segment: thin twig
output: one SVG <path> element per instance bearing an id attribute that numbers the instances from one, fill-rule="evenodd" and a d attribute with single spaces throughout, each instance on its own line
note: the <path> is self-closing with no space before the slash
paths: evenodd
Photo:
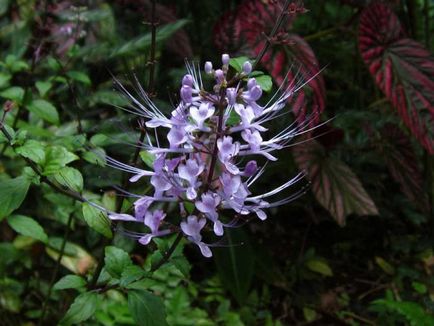
<path id="1" fill-rule="evenodd" d="M 269 48 L 271 44 L 271 40 L 276 34 L 280 28 L 288 12 L 287 13 L 290 3 L 291 5 L 292 0 L 287 0 L 284 5 L 280 14 L 271 32 L 267 37 L 265 43 L 260 52 L 256 58 L 252 66 L 253 71 L 260 62 L 265 54 Z"/>
<path id="2" fill-rule="evenodd" d="M 175 250 L 177 246 L 180 242 L 182 240 L 183 236 L 182 232 L 179 232 L 176 238 L 169 249 L 165 252 L 162 258 L 151 268 L 151 272 L 155 272 L 157 270 L 168 261 L 171 256 Z"/>
<path id="3" fill-rule="evenodd" d="M 42 310 L 38 325 L 39 326 L 43 325 L 44 319 L 47 311 L 48 303 L 55 281 L 56 281 L 61 261 L 63 257 L 66 245 L 68 239 L 71 226 L 73 217 L 73 214 L 70 214 L 67 222 L 67 226 L 63 239 L 59 253 L 59 254 L 51 279 L 46 297 L 42 306 Z"/>

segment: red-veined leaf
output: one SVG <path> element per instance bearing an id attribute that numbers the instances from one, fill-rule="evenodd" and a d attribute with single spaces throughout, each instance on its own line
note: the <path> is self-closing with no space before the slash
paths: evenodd
<path id="1" fill-rule="evenodd" d="M 312 114 L 311 124 L 316 124 L 319 120 L 319 115 L 325 108 L 325 90 L 324 81 L 321 75 L 316 76 L 320 70 L 318 62 L 312 50 L 305 40 L 299 36 L 288 31 L 292 21 L 290 19 L 281 29 L 271 41 L 271 46 L 260 62 L 280 86 L 288 72 L 288 81 L 294 80 L 299 82 L 305 81 L 313 93 L 312 103 L 307 103 L 304 90 L 299 90 L 291 100 L 293 111 L 298 121 L 304 122 L 309 110 Z M 266 42 L 266 35 L 269 35 L 281 12 L 282 1 L 245 0 L 233 11 L 225 14 L 215 27 L 214 32 L 216 45 L 222 51 L 228 51 L 232 53 L 254 57 L 260 53 Z M 303 12 L 304 8 L 293 3 L 289 11 L 290 17 L 294 18 L 298 12 Z"/>
<path id="2" fill-rule="evenodd" d="M 412 147 L 410 140 L 398 126 L 392 124 L 388 124 L 380 130 L 381 140 L 379 149 L 384 158 L 390 173 L 393 178 L 400 186 L 402 191 L 408 199 L 420 207 L 424 211 L 428 210 L 428 199 L 423 187 L 423 176 L 417 163 L 416 156 Z"/>
<path id="3" fill-rule="evenodd" d="M 300 169 L 306 171 L 308 177 L 312 183 L 312 191 L 315 197 L 322 206 L 330 212 L 339 225 L 344 226 L 346 217 L 351 214 L 364 215 L 377 215 L 378 211 L 375 204 L 366 191 L 358 178 L 350 168 L 343 162 L 328 155 L 324 147 L 320 145 L 317 141 L 310 139 L 302 144 L 295 146 L 293 150 L 295 161 Z"/>
<path id="4" fill-rule="evenodd" d="M 359 45 L 362 56 L 377 84 L 392 104 L 406 125 L 417 139 L 430 153 L 434 153 L 434 56 L 419 43 L 405 36 L 398 18 L 388 6 L 379 3 L 375 3 L 364 10 L 361 16 L 359 30 Z"/>

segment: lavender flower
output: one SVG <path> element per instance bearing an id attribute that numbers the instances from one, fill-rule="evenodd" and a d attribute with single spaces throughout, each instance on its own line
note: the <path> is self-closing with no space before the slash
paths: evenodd
<path id="1" fill-rule="evenodd" d="M 228 72 L 229 57 L 226 53 L 222 57 L 223 66 L 215 71 L 211 62 L 205 62 L 205 72 L 213 76 L 215 83 L 211 91 L 205 91 L 200 73 L 194 64 L 187 63 L 188 74 L 183 77 L 180 92 L 181 101 L 168 118 L 157 108 L 144 91 L 140 88 L 142 102 L 136 99 L 120 84 L 120 88 L 131 101 L 133 110 L 140 116 L 147 119 L 146 126 L 150 129 L 155 129 L 155 136 L 152 140 L 148 134 L 142 149 L 156 155 L 152 171 L 144 170 L 126 165 L 111 158 L 107 159 L 108 164 L 132 174 L 130 181 L 135 182 L 142 178 L 148 178 L 154 189 L 153 196 L 133 195 L 138 198 L 134 204 L 134 215 L 109 213 L 109 217 L 114 220 L 133 221 L 143 223 L 150 229 L 149 233 L 133 235 L 145 246 L 154 238 L 178 231 L 183 232 L 186 238 L 198 246 L 205 257 L 213 256 L 209 246 L 203 242 L 201 233 L 211 223 L 215 236 L 223 236 L 225 227 L 231 227 L 234 223 L 222 220 L 222 210 L 232 210 L 239 217 L 255 214 L 261 221 L 267 218 L 266 209 L 287 203 L 302 194 L 300 192 L 280 200 L 271 200 L 272 197 L 294 184 L 302 178 L 302 173 L 276 188 L 258 195 L 252 195 L 250 189 L 264 172 L 266 164 L 260 167 L 256 159 L 249 160 L 243 165 L 244 157 L 250 156 L 261 157 L 273 161 L 277 159 L 273 154 L 278 150 L 288 147 L 291 140 L 297 135 L 306 131 L 303 125 L 290 125 L 270 138 L 266 138 L 263 133 L 269 129 L 263 126 L 275 118 L 282 116 L 286 100 L 303 86 L 292 81 L 282 86 L 269 102 L 264 105 L 257 103 L 262 96 L 262 88 L 254 78 L 245 78 L 253 71 L 250 62 L 244 62 L 243 72 L 228 80 Z M 170 224 L 163 210 L 154 208 L 165 203 L 178 203 L 182 220 L 179 225 Z M 157 128 L 167 128 L 166 140 L 159 139 Z"/>

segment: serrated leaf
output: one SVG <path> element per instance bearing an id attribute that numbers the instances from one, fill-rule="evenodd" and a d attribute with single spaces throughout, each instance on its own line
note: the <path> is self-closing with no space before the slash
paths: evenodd
<path id="1" fill-rule="evenodd" d="M 21 176 L 13 179 L 2 180 L 0 183 L 0 221 L 11 213 L 16 209 L 20 207 L 21 204 L 25 198 L 31 182 L 25 176 Z"/>
<path id="2" fill-rule="evenodd" d="M 101 234 L 108 238 L 112 238 L 113 235 L 111 229 L 111 223 L 106 214 L 106 213 L 94 207 L 87 203 L 82 203 L 82 210 L 84 219 L 89 226 L 96 231 Z"/>
<path id="3" fill-rule="evenodd" d="M 56 290 L 73 289 L 77 289 L 82 288 L 86 286 L 86 281 L 81 277 L 77 275 L 67 275 L 63 277 L 60 280 L 55 283 L 53 289 Z"/>
<path id="4" fill-rule="evenodd" d="M 129 265 L 123 270 L 121 275 L 120 286 L 125 287 L 131 283 L 140 279 L 148 275 L 148 273 L 140 267 L 135 265 Z"/>
<path id="5" fill-rule="evenodd" d="M 167 325 L 165 307 L 163 301 L 158 297 L 147 291 L 141 290 L 128 290 L 128 307 L 130 312 L 138 326 L 162 326 Z"/>
<path id="6" fill-rule="evenodd" d="M 325 261 L 321 259 L 310 259 L 305 263 L 307 268 L 312 271 L 320 274 L 326 276 L 333 276 L 333 274 L 332 270 L 326 261 Z"/>
<path id="7" fill-rule="evenodd" d="M 30 237 L 39 240 L 44 243 L 48 243 L 48 237 L 41 225 L 37 221 L 32 218 L 26 216 L 20 215 L 12 215 L 7 218 L 7 222 L 14 231 L 22 235 Z"/>
<path id="8" fill-rule="evenodd" d="M 223 248 L 215 248 L 213 251 L 214 257 L 217 267 L 218 274 L 225 288 L 230 291 L 240 305 L 242 305 L 246 299 L 252 282 L 254 271 L 254 254 L 247 235 L 241 228 L 229 228 L 225 231 L 225 235 L 228 246 Z"/>
<path id="9" fill-rule="evenodd" d="M 70 325 L 79 323 L 84 321 L 88 319 L 93 316 L 96 310 L 98 301 L 98 296 L 96 292 L 85 292 L 76 297 L 74 301 L 69 308 L 66 314 L 60 322 L 61 325 Z"/>
<path id="10" fill-rule="evenodd" d="M 35 100 L 33 100 L 27 107 L 29 111 L 35 114 L 42 119 L 53 124 L 58 124 L 59 122 L 59 116 L 57 110 L 52 103 L 49 102 L 45 100 L 39 99 Z"/>
<path id="11" fill-rule="evenodd" d="M 118 279 L 121 278 L 123 272 L 125 268 L 132 265 L 132 262 L 127 252 L 119 248 L 113 246 L 105 247 L 105 268 L 109 274 L 113 277 Z"/>
<path id="12" fill-rule="evenodd" d="M 79 159 L 79 157 L 74 154 L 70 152 L 65 148 L 61 146 L 49 146 L 46 151 L 46 156 L 45 160 L 43 164 L 44 169 L 43 172 L 44 175 L 51 175 L 56 173 L 60 171 L 66 165 L 71 162 Z"/>
<path id="13" fill-rule="evenodd" d="M 86 73 L 79 71 L 68 71 L 66 74 L 68 77 L 74 80 L 82 83 L 88 86 L 92 85 L 91 84 L 91 81 L 89 77 Z"/>
<path id="14" fill-rule="evenodd" d="M 361 15 L 359 29 L 359 46 L 362 56 L 378 86 L 392 104 L 403 121 L 420 143 L 433 155 L 434 151 L 434 56 L 419 43 L 409 38 L 405 37 L 403 29 L 398 18 L 390 7 L 385 4 L 375 2 L 365 9 Z"/>
<path id="15" fill-rule="evenodd" d="M 65 167 L 61 168 L 58 172 L 53 175 L 56 181 L 60 184 L 67 188 L 71 189 L 77 192 L 81 192 L 83 189 L 83 178 L 81 172 L 73 168 L 69 167 Z"/>
<path id="16" fill-rule="evenodd" d="M 0 96 L 7 99 L 14 101 L 18 103 L 22 103 L 24 96 L 24 89 L 20 87 L 11 87 L 7 89 L 0 92 Z"/>
<path id="17" fill-rule="evenodd" d="M 16 148 L 16 152 L 24 157 L 28 158 L 29 159 L 38 164 L 41 164 L 45 159 L 45 145 L 38 141 L 32 140 L 28 140 L 21 146 Z"/>
<path id="18" fill-rule="evenodd" d="M 326 153 L 325 148 L 313 139 L 309 139 L 301 145 L 294 146 L 293 152 L 296 163 L 300 169 L 307 172 L 307 176 L 312 183 L 311 190 L 318 201 L 335 219 L 342 227 L 345 223 L 345 217 L 351 214 L 364 215 L 377 215 L 378 211 L 374 203 L 362 185 L 358 178 L 345 163 L 332 157 Z"/>

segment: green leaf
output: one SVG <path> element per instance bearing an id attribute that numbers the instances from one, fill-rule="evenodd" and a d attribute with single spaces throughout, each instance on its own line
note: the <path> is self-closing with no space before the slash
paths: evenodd
<path id="1" fill-rule="evenodd" d="M 36 87 L 41 97 L 45 97 L 45 96 L 52 87 L 53 84 L 51 82 L 47 81 L 37 81 L 35 84 Z"/>
<path id="2" fill-rule="evenodd" d="M 82 288 L 86 286 L 86 281 L 81 277 L 77 275 L 66 275 L 57 282 L 54 285 L 53 289 L 56 290 L 73 289 L 77 289 Z"/>
<path id="3" fill-rule="evenodd" d="M 377 305 L 382 306 L 405 317 L 409 322 L 411 326 L 428 325 L 434 325 L 434 317 L 430 314 L 424 311 L 424 309 L 420 305 L 415 302 L 408 302 L 404 301 L 400 302 L 394 301 L 392 300 L 380 299 L 372 302 L 373 305 Z"/>
<path id="4" fill-rule="evenodd" d="M 98 301 L 98 296 L 96 292 L 86 292 L 76 297 L 74 301 L 69 308 L 66 314 L 60 322 L 61 325 L 67 325 L 76 324 L 84 321 L 88 319 L 93 316 L 96 310 Z"/>
<path id="5" fill-rule="evenodd" d="M 1 92 L 0 91 L 0 96 L 5 98 L 16 102 L 21 104 L 23 100 L 24 96 L 24 89 L 20 87 L 11 87 L 7 89 Z"/>
<path id="6" fill-rule="evenodd" d="M 88 86 L 92 85 L 91 84 L 91 81 L 89 77 L 86 73 L 79 71 L 69 71 L 65 74 L 69 77 L 74 80 L 82 83 Z"/>
<path id="7" fill-rule="evenodd" d="M 122 271 L 120 284 L 122 287 L 126 287 L 127 285 L 144 277 L 148 274 L 147 272 L 140 267 L 135 265 L 129 265 Z"/>
<path id="8" fill-rule="evenodd" d="M 61 146 L 50 146 L 46 151 L 46 157 L 45 161 L 43 165 L 44 166 L 43 175 L 51 175 L 56 173 L 60 171 L 66 165 L 71 162 L 79 159 L 79 157 L 74 154 L 70 152 L 65 148 Z"/>
<path id="9" fill-rule="evenodd" d="M 293 148 L 293 152 L 296 163 L 301 170 L 307 171 L 308 177 L 312 182 L 312 191 L 319 203 L 329 211 L 339 225 L 344 226 L 346 216 L 351 214 L 364 215 L 378 215 L 377 207 L 367 192 L 358 178 L 350 168 L 343 162 L 332 157 L 320 143 L 312 139 L 301 143 Z"/>
<path id="10" fill-rule="evenodd" d="M 82 208 L 83 215 L 84 219 L 89 226 L 96 231 L 101 234 L 108 238 L 112 238 L 112 232 L 110 226 L 111 224 L 109 219 L 107 218 L 106 213 L 94 207 L 87 203 L 83 203 Z"/>
<path id="11" fill-rule="evenodd" d="M 96 266 L 96 260 L 85 250 L 81 247 L 71 242 L 67 242 L 65 248 L 65 253 L 60 261 L 61 265 L 65 267 L 69 270 L 76 274 L 85 274 Z M 64 239 L 58 238 L 49 238 L 49 246 L 46 247 L 46 252 L 54 261 L 58 261 L 61 245 Z"/>
<path id="12" fill-rule="evenodd" d="M 29 159 L 38 164 L 41 164 L 45 159 L 45 145 L 38 141 L 32 140 L 27 140 L 24 144 L 23 146 L 16 148 L 16 152 L 24 157 L 28 158 Z"/>
<path id="13" fill-rule="evenodd" d="M 41 225 L 36 221 L 32 218 L 26 216 L 20 215 L 12 215 L 7 218 L 8 223 L 13 230 L 22 235 L 27 236 L 39 240 L 44 243 L 48 243 L 48 237 Z"/>
<path id="14" fill-rule="evenodd" d="M 38 100 L 33 100 L 27 107 L 29 111 L 35 114 L 42 119 L 53 124 L 58 124 L 59 122 L 59 116 L 56 108 L 49 102 L 45 100 L 41 99 L 36 99 Z"/>
<path id="15" fill-rule="evenodd" d="M 227 242 L 227 247 L 214 249 L 214 258 L 216 263 L 219 276 L 225 288 L 231 292 L 241 306 L 245 301 L 249 292 L 254 272 L 254 254 L 247 235 L 242 229 L 238 228 L 225 230 L 225 234 Z"/>
<path id="16" fill-rule="evenodd" d="M 165 307 L 163 301 L 158 297 L 154 295 L 147 291 L 141 290 L 128 290 L 128 305 L 130 312 L 138 326 L 162 326 L 167 325 Z"/>
<path id="17" fill-rule="evenodd" d="M 112 58 L 129 55 L 145 50 L 149 48 L 152 42 L 151 32 L 142 36 L 138 37 L 134 39 L 124 43 L 119 47 L 115 47 L 111 52 L 110 57 Z M 188 21 L 184 19 L 180 19 L 175 22 L 168 24 L 158 28 L 156 38 L 156 42 L 161 42 L 167 39 L 171 36 L 178 30 L 184 26 Z"/>
<path id="18" fill-rule="evenodd" d="M 104 149 L 100 147 L 96 147 L 91 150 L 87 151 L 82 154 L 83 159 L 92 164 L 95 164 L 100 166 L 104 166 L 106 165 L 106 161 L 105 160 L 106 154 Z"/>
<path id="19" fill-rule="evenodd" d="M 121 278 L 122 273 L 126 267 L 131 266 L 132 262 L 127 252 L 121 249 L 117 248 L 113 246 L 110 246 L 105 248 L 105 268 L 109 274 L 113 277 L 118 279 Z"/>
<path id="20" fill-rule="evenodd" d="M 140 153 L 139 153 L 142 160 L 148 167 L 153 168 L 153 164 L 155 160 L 155 154 L 151 153 L 147 151 L 140 151 Z"/>
<path id="21" fill-rule="evenodd" d="M 325 261 L 321 259 L 311 259 L 306 262 L 306 267 L 310 270 L 325 276 L 333 276 L 333 274 L 332 270 L 326 261 Z"/>
<path id="22" fill-rule="evenodd" d="M 315 320 L 317 318 L 317 314 L 316 311 L 308 307 L 303 307 L 303 314 L 307 322 L 311 322 Z"/>
<path id="23" fill-rule="evenodd" d="M 238 72 L 242 72 L 243 68 L 243 64 L 247 61 L 249 61 L 249 58 L 245 56 L 239 56 L 241 57 L 231 58 L 229 64 L 232 68 L 233 68 Z"/>
<path id="24" fill-rule="evenodd" d="M 4 1 L 0 1 L 0 15 L 1 15 L 5 14 L 8 9 L 10 2 L 10 0 L 2 0 Z"/>
<path id="25" fill-rule="evenodd" d="M 81 172 L 76 169 L 67 166 L 62 168 L 54 175 L 55 180 L 60 184 L 67 188 L 69 188 L 76 191 L 77 192 L 81 192 L 83 189 L 83 178 Z"/>
<path id="26" fill-rule="evenodd" d="M 262 75 L 255 77 L 257 84 L 261 87 L 263 91 L 267 92 L 271 91 L 273 85 L 271 76 L 267 75 Z"/>
<path id="27" fill-rule="evenodd" d="M 421 294 L 426 294 L 428 290 L 427 286 L 424 284 L 419 282 L 413 281 L 412 284 L 413 289 L 418 293 Z"/>
<path id="28" fill-rule="evenodd" d="M 376 256 L 375 259 L 375 261 L 380 268 L 386 273 L 390 275 L 393 275 L 395 272 L 395 270 L 393 266 L 384 259 L 381 257 Z"/>
<path id="29" fill-rule="evenodd" d="M 30 185 L 30 181 L 24 176 L 21 176 L 13 179 L 3 180 L 0 183 L 0 220 L 7 216 L 12 212 L 19 207 L 25 198 Z"/>
<path id="30" fill-rule="evenodd" d="M 7 85 L 8 87 L 9 81 L 12 77 L 11 75 L 6 73 L 0 72 L 0 88 L 5 88 Z"/>

